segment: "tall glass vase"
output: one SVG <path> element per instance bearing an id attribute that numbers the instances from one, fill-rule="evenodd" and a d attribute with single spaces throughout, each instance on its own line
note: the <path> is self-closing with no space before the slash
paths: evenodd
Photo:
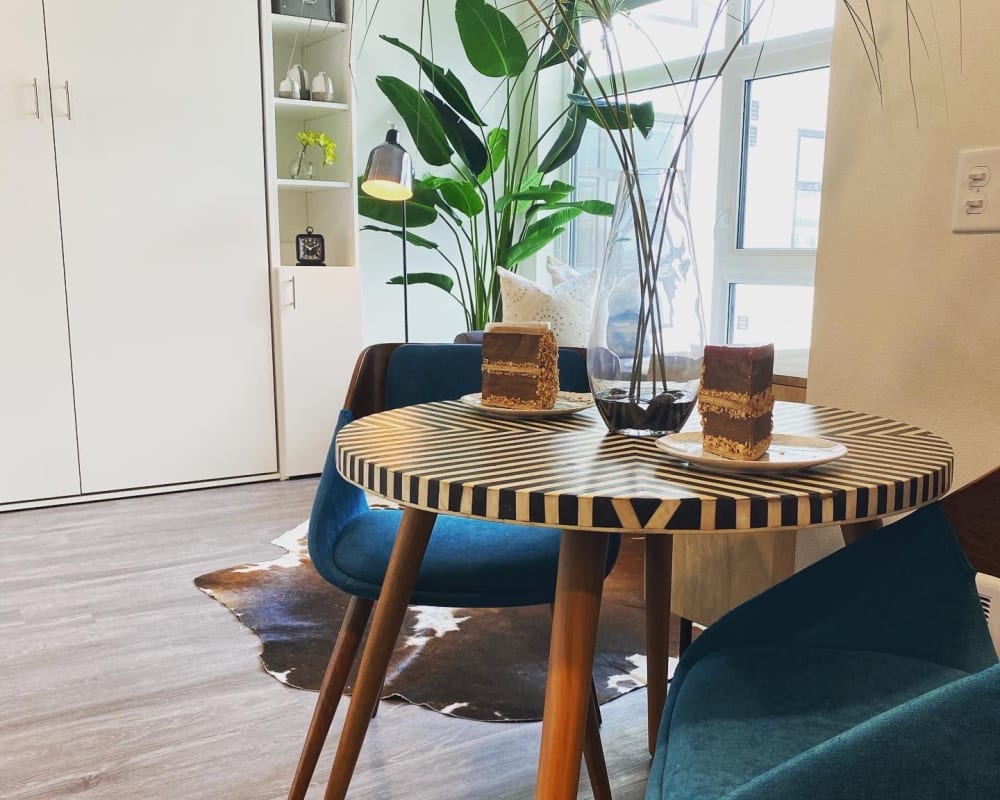
<path id="1" fill-rule="evenodd" d="M 620 177 L 614 214 L 601 271 L 588 351 L 588 375 L 597 406 L 610 432 L 639 436 L 659 436 L 680 430 L 696 404 L 705 340 L 704 314 L 693 246 L 684 173 L 670 168 L 623 173 Z"/>

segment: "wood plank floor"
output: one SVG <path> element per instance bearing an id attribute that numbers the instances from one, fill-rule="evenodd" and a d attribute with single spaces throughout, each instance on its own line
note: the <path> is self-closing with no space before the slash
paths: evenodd
<path id="1" fill-rule="evenodd" d="M 308 517 L 316 480 L 265 483 L 0 514 L 0 798 L 6 800 L 104 799 L 109 800 L 274 800 L 285 796 L 316 695 L 282 686 L 259 668 L 257 639 L 227 611 L 193 587 L 194 576 L 222 567 L 276 556 L 270 540 Z M 384 703 L 369 732 L 349 797 L 359 800 L 528 799 L 533 793 L 540 725 L 460 721 L 405 704 Z M 644 742 L 645 693 L 641 690 L 604 706 L 603 736 L 616 800 L 639 800 L 643 795 L 649 761 Z M 334 733 L 322 758 L 310 797 L 321 797 L 333 750 Z M 343 704 L 333 729 L 340 729 Z"/>

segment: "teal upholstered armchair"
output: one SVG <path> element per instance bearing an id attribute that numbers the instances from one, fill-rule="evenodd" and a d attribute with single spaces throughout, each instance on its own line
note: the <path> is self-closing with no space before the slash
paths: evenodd
<path id="1" fill-rule="evenodd" d="M 1000 671 L 975 584 L 975 570 L 1000 575 L 1000 470 L 937 503 L 927 506 L 821 561 L 730 612 L 702 634 L 683 655 L 668 693 L 647 792 L 647 800 L 775 800 L 782 799 L 829 800 L 890 799 L 962 800 L 1000 798 Z"/>
<path id="2" fill-rule="evenodd" d="M 325 580 L 353 596 L 330 660 L 289 796 L 292 800 L 304 797 L 373 607 L 378 598 L 402 514 L 399 510 L 369 510 L 364 491 L 342 479 L 336 468 L 335 434 L 317 491 L 309 525 L 308 541 L 311 560 Z M 437 520 L 410 602 L 416 605 L 468 607 L 509 607 L 551 603 L 554 598 L 560 534 L 556 529 L 535 528 L 442 515 Z M 336 431 L 354 419 L 374 412 L 425 402 L 452 400 L 481 389 L 482 345 L 464 344 L 382 344 L 367 348 L 359 357 Z M 585 749 L 595 798 L 611 797 L 600 741 L 597 704 L 592 702 Z M 577 351 L 559 350 L 560 387 L 572 391 L 588 391 L 585 361 Z M 610 571 L 617 556 L 620 540 L 615 536 L 606 568 Z"/>

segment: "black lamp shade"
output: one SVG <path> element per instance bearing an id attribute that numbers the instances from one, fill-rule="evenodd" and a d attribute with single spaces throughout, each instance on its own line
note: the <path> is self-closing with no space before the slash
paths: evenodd
<path id="1" fill-rule="evenodd" d="M 361 187 L 366 194 L 380 199 L 396 201 L 404 201 L 413 197 L 412 186 L 413 171 L 410 156 L 403 147 L 398 144 L 398 131 L 391 127 L 387 132 L 385 141 L 373 148 L 368 159 Z"/>

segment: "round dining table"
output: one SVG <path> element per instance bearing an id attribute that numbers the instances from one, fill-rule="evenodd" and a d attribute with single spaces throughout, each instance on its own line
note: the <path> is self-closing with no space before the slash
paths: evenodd
<path id="1" fill-rule="evenodd" d="M 779 401 L 774 408 L 775 433 L 818 438 L 846 445 L 846 453 L 833 462 L 785 473 L 755 464 L 752 472 L 715 472 L 669 456 L 651 439 L 610 434 L 593 408 L 571 415 L 547 417 L 496 415 L 465 401 L 451 401 L 405 407 L 360 418 L 337 435 L 337 468 L 348 481 L 402 505 L 404 512 L 340 741 L 354 740 L 337 751 L 327 798 L 343 797 L 358 757 L 366 716 L 373 707 L 438 513 L 562 529 L 535 798 L 542 800 L 573 800 L 577 795 L 603 582 L 610 534 L 627 532 L 644 535 L 648 740 L 652 749 L 667 690 L 672 534 L 713 534 L 795 529 L 840 524 L 848 543 L 881 525 L 881 518 L 913 509 L 945 495 L 952 481 L 953 453 L 949 444 L 935 434 L 909 424 L 850 410 Z M 696 414 L 684 430 L 699 430 Z M 361 736 L 346 736 L 353 725 Z"/>

